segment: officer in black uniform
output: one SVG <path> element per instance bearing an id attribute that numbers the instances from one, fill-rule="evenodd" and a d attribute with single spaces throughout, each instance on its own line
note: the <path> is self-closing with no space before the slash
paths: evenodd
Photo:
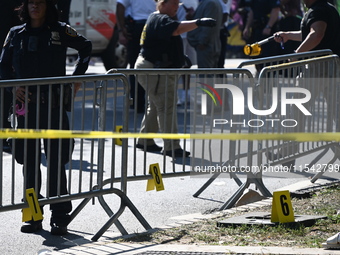
<path id="1" fill-rule="evenodd" d="M 141 52 L 137 59 L 135 66 L 136 69 L 145 68 L 179 68 L 185 66 L 185 58 L 183 52 L 183 44 L 180 34 L 193 30 L 200 26 L 212 27 L 216 26 L 216 20 L 209 18 L 204 18 L 180 22 L 174 19 L 177 13 L 179 6 L 179 0 L 159 0 L 157 6 L 158 12 L 151 13 L 146 23 L 141 36 L 141 43 L 142 47 Z M 176 103 L 177 86 L 174 75 L 163 76 L 161 75 L 151 75 L 147 77 L 146 75 L 139 75 L 138 80 L 143 88 L 147 91 L 149 103 L 147 111 L 142 120 L 140 132 L 153 133 L 157 133 L 159 130 L 164 133 L 177 133 L 177 114 L 174 110 L 174 103 Z M 167 155 L 173 157 L 188 157 L 191 153 L 183 150 L 180 145 L 180 141 L 176 139 L 172 140 L 164 139 L 164 143 L 163 152 Z M 163 150 L 156 144 L 153 139 L 138 139 L 136 147 L 150 152 Z"/>
<path id="2" fill-rule="evenodd" d="M 73 75 L 83 75 L 87 70 L 92 48 L 92 43 L 65 23 L 58 22 L 58 12 L 52 0 L 24 0 L 19 10 L 20 17 L 24 24 L 11 28 L 4 45 L 0 60 L 0 71 L 2 79 L 16 79 L 49 77 L 66 75 L 66 52 L 68 46 L 77 50 L 79 56 Z M 39 129 L 69 129 L 69 123 L 65 108 L 60 109 L 58 90 L 61 85 L 55 84 L 52 88 L 51 116 L 48 108 L 49 102 L 49 85 L 40 86 L 40 94 L 37 86 L 29 87 L 29 92 L 23 87 L 12 88 L 18 104 L 25 104 L 26 114 L 18 117 L 18 128 Z M 47 160 L 49 173 L 49 196 L 68 194 L 66 181 L 65 164 L 68 162 L 72 146 L 70 139 L 44 139 L 44 147 Z M 15 157 L 17 162 L 23 165 L 25 176 L 25 189 L 36 188 L 36 192 L 40 195 L 41 183 L 40 161 L 41 157 L 40 140 L 28 139 L 18 139 L 13 141 L 15 145 Z M 51 223 L 51 234 L 62 235 L 67 233 L 67 226 L 71 220 L 69 214 L 72 209 L 71 201 L 49 205 L 52 212 Z M 21 232 L 32 233 L 42 229 L 42 223 L 31 220 L 21 227 Z M 62 155 L 58 155 L 60 140 Z M 80 84 L 75 84 L 75 90 L 79 89 Z M 29 101 L 25 102 L 25 94 L 27 94 Z M 37 106 L 40 111 L 37 116 Z"/>
<path id="3" fill-rule="evenodd" d="M 10 28 L 13 26 L 21 24 L 20 19 L 19 21 L 18 15 L 14 8 L 18 7 L 22 2 L 22 0 L 2 0 L 0 3 L 0 25 L 1 23 L 0 30 L 0 52 L 1 54 L 3 44 Z M 0 105 L 3 99 L 3 104 L 0 109 L 0 113 L 2 120 L 2 128 L 11 128 L 10 124 L 7 119 L 9 114 L 10 106 L 11 93 L 5 89 L 0 92 Z M 3 139 L 3 151 L 10 153 L 11 152 L 10 148 L 5 139 Z M 4 93 L 3 98 L 1 93 Z"/>
<path id="4" fill-rule="evenodd" d="M 330 49 L 335 53 L 340 56 L 340 17 L 337 9 L 326 0 L 305 0 L 303 1 L 308 9 L 302 20 L 300 31 L 281 31 L 274 34 L 276 42 L 283 42 L 285 43 L 289 40 L 301 42 L 295 51 L 296 53 L 309 51 L 313 50 Z"/>

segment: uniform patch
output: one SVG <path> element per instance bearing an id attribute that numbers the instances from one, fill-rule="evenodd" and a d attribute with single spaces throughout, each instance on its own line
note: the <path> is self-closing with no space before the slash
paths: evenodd
<path id="1" fill-rule="evenodd" d="M 69 36 L 76 37 L 78 35 L 77 31 L 73 28 L 71 26 L 67 25 L 66 28 L 66 34 L 71 35 Z"/>
<path id="2" fill-rule="evenodd" d="M 51 35 L 52 40 L 59 41 L 60 39 L 60 37 L 59 32 L 53 31 L 51 32 L 52 36 Z"/>

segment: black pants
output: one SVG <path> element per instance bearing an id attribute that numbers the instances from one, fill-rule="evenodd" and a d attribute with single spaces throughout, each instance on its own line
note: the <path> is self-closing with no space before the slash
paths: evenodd
<path id="1" fill-rule="evenodd" d="M 229 33 L 226 27 L 223 27 L 220 31 L 220 32 L 221 50 L 217 68 L 224 68 L 225 59 L 226 55 L 227 45 L 227 40 Z"/>
<path id="2" fill-rule="evenodd" d="M 3 124 L 1 128 L 11 128 L 11 125 L 9 121 L 8 123 L 9 112 L 12 100 L 12 94 L 9 92 L 4 88 L 2 89 L 0 89 L 0 105 L 1 107 L 0 112 Z M 2 140 L 4 146 L 8 146 L 7 143 L 6 139 L 1 139 L 1 142 Z M 1 101 L 2 100 L 4 101 Z"/>
<path id="3" fill-rule="evenodd" d="M 47 164 L 49 170 L 48 177 L 49 196 L 53 197 L 54 196 L 68 194 L 67 187 L 67 181 L 65 167 L 69 160 L 70 155 L 72 152 L 74 143 L 73 139 L 44 139 L 43 141 Z M 23 164 L 23 170 L 25 178 L 25 189 L 32 188 L 37 188 L 36 192 L 38 193 L 40 198 L 43 196 L 40 193 L 42 180 L 40 164 L 41 164 L 41 139 L 14 139 L 11 146 L 15 146 L 15 158 L 19 164 Z M 41 104 L 39 117 L 37 114 L 36 109 L 37 105 L 33 103 L 29 103 L 26 117 L 22 116 L 18 117 L 18 128 L 39 129 L 48 129 L 48 109 L 47 104 Z M 50 204 L 50 206 L 52 213 L 51 223 L 54 223 L 59 226 L 67 226 L 70 221 L 70 217 L 68 214 L 72 209 L 72 205 L 70 201 L 65 202 Z M 65 110 L 62 114 L 62 119 L 59 118 L 60 109 L 57 107 L 52 109 L 50 129 L 59 129 L 60 122 L 62 121 L 61 126 L 63 130 L 69 130 L 69 124 L 67 115 Z M 61 155 L 59 155 L 59 148 L 61 145 Z M 38 127 L 37 125 L 37 117 L 39 118 Z M 25 123 L 27 117 L 27 127 Z"/>

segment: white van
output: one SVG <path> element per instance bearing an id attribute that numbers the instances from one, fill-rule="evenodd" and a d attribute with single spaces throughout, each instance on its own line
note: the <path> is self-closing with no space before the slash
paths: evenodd
<path id="1" fill-rule="evenodd" d="M 118 32 L 116 28 L 116 0 L 72 0 L 69 19 L 70 21 L 70 25 L 90 40 L 91 40 L 93 49 L 92 55 L 101 57 L 106 70 L 113 68 L 125 68 L 127 64 L 127 52 L 125 47 L 118 42 Z M 67 55 L 72 55 L 76 53 L 70 49 Z"/>

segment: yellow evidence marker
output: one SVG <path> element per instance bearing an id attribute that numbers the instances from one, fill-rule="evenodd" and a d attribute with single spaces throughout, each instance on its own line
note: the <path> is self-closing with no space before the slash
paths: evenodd
<path id="1" fill-rule="evenodd" d="M 116 138 L 115 140 L 115 144 L 118 145 L 120 145 L 121 147 L 122 143 L 122 139 L 120 138 Z M 123 129 L 123 126 L 116 126 L 116 130 L 115 130 L 118 134 L 118 132 L 121 133 L 122 133 Z"/>
<path id="2" fill-rule="evenodd" d="M 22 211 L 22 221 L 24 222 L 32 220 L 32 217 L 34 221 L 38 221 L 43 219 L 43 216 L 38 201 L 34 188 L 31 188 L 26 190 L 26 201 L 28 202 L 29 208 L 24 208 Z"/>
<path id="3" fill-rule="evenodd" d="M 290 192 L 287 190 L 283 191 L 279 191 L 273 192 L 272 210 L 271 213 L 271 222 L 277 222 L 282 223 L 295 222 L 295 219 L 293 210 L 290 196 Z"/>
<path id="4" fill-rule="evenodd" d="M 156 186 L 156 191 L 160 191 L 164 190 L 164 186 L 161 173 L 160 171 L 159 164 L 157 163 L 154 164 L 151 164 L 149 167 L 149 172 L 152 176 L 153 177 L 152 179 L 148 179 L 146 192 L 147 191 L 150 191 L 155 189 Z"/>

